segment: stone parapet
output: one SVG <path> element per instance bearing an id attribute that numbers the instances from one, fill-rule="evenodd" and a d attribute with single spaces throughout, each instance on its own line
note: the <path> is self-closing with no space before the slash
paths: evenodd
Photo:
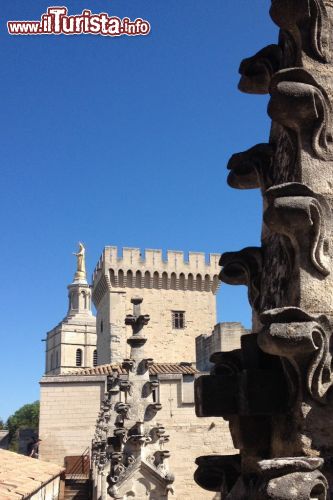
<path id="1" fill-rule="evenodd" d="M 143 254 L 139 248 L 124 248 L 119 256 L 117 247 L 109 246 L 104 248 L 102 255 L 98 262 L 93 274 L 93 299 L 95 303 L 99 301 L 107 289 L 128 288 L 147 288 L 197 291 L 203 291 L 216 293 L 219 285 L 218 275 L 220 271 L 219 261 L 220 255 L 212 253 L 208 254 L 197 252 L 189 252 L 187 260 L 183 251 L 167 251 L 165 259 L 161 250 L 146 249 Z"/>

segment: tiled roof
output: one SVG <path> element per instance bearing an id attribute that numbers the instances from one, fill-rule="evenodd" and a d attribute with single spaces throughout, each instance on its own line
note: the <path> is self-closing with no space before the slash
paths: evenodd
<path id="1" fill-rule="evenodd" d="M 21 500 L 30 498 L 32 494 L 42 488 L 42 486 L 60 475 L 65 470 L 61 466 L 29 457 L 5 450 L 0 449 L 0 500 Z"/>
<path id="2" fill-rule="evenodd" d="M 150 375 L 165 374 L 183 374 L 194 375 L 200 372 L 194 368 L 190 364 L 184 363 L 172 364 L 162 363 L 154 363 L 150 368 Z M 70 373 L 72 375 L 111 375 L 115 373 L 122 374 L 127 374 L 126 370 L 117 364 L 104 364 L 106 365 L 101 365 L 91 368 L 84 368 L 78 369 Z"/>
<path id="3" fill-rule="evenodd" d="M 95 367 L 87 368 L 78 368 L 74 370 L 67 374 L 65 375 L 112 375 L 116 372 L 118 374 L 127 374 L 126 370 L 122 368 L 119 364 L 106 364 L 104 365 L 100 365 Z"/>
<path id="4" fill-rule="evenodd" d="M 184 363 L 176 364 L 158 363 L 154 363 L 150 368 L 150 373 L 151 375 L 162 374 L 186 374 L 193 375 L 199 373 L 199 371 L 191 366 L 191 364 Z"/>

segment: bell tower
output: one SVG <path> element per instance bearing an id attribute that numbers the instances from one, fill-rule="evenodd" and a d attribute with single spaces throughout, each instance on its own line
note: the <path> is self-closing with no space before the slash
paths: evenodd
<path id="1" fill-rule="evenodd" d="M 97 363 L 96 338 L 96 319 L 91 310 L 91 288 L 86 279 L 85 252 L 85 246 L 80 242 L 78 252 L 73 254 L 77 257 L 77 268 L 72 283 L 68 285 L 68 297 L 69 301 L 68 310 L 66 316 L 57 326 L 47 333 L 46 350 L 46 374 L 53 375 L 67 373 L 78 367 L 94 367 Z"/>
<path id="2" fill-rule="evenodd" d="M 78 315 L 78 314 L 92 316 L 91 309 L 91 290 L 86 278 L 85 253 L 85 248 L 81 242 L 79 244 L 79 252 L 74 254 L 77 258 L 77 269 L 74 276 L 73 282 L 68 287 L 69 308 L 68 309 L 67 317 L 72 317 Z"/>

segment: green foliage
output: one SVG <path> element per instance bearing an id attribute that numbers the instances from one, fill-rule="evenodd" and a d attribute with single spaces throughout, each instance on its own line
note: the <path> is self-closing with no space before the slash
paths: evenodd
<path id="1" fill-rule="evenodd" d="M 17 447 L 17 434 L 20 429 L 30 428 L 34 429 L 38 429 L 39 423 L 39 401 L 35 401 L 34 403 L 27 404 L 23 406 L 19 409 L 12 415 L 8 419 L 6 425 L 8 429 L 9 433 L 10 449 L 15 451 Z"/>

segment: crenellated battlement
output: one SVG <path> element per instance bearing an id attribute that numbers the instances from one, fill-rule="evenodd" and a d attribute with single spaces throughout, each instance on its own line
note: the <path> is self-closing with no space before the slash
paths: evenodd
<path id="1" fill-rule="evenodd" d="M 112 288 L 148 288 L 182 290 L 203 291 L 216 293 L 219 285 L 218 275 L 220 271 L 219 260 L 221 255 L 216 253 L 207 254 L 200 252 L 189 252 L 188 257 L 181 251 L 167 251 L 165 257 L 161 249 L 147 249 L 143 252 L 138 248 L 123 248 L 121 254 L 118 253 L 118 248 L 114 246 L 105 247 L 94 271 L 92 279 L 95 290 L 102 276 L 107 277 Z"/>

